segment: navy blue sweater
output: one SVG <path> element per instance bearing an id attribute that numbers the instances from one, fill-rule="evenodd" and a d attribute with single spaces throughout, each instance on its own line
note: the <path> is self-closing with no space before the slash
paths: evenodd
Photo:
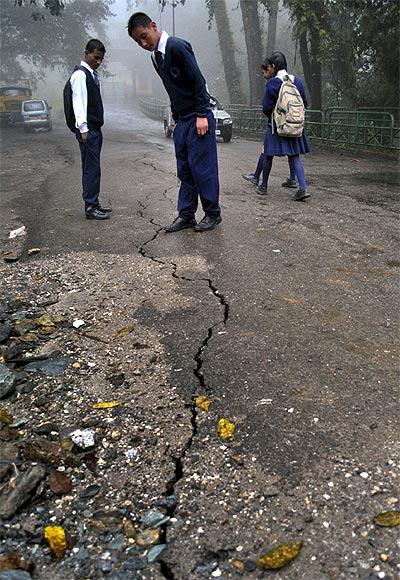
<path id="1" fill-rule="evenodd" d="M 175 120 L 182 116 L 192 113 L 196 113 L 200 117 L 205 117 L 208 109 L 210 109 L 209 96 L 207 92 L 205 80 L 199 68 L 191 46 L 187 41 L 176 37 L 168 37 L 166 47 L 164 62 L 163 66 L 159 69 L 153 61 L 156 70 L 160 77 L 169 96 L 171 104 L 172 114 Z"/>

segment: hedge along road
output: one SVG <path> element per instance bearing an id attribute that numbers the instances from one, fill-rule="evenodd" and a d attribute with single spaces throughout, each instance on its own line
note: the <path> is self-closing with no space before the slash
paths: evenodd
<path id="1" fill-rule="evenodd" d="M 287 160 L 275 159 L 267 199 L 260 199 L 241 175 L 254 169 L 261 146 L 257 142 L 234 138 L 230 144 L 218 143 L 223 223 L 213 231 L 199 235 L 190 230 L 168 235 L 161 229 L 174 217 L 177 187 L 172 141 L 164 138 L 161 125 L 135 114 L 122 116 L 114 109 L 104 133 L 102 201 L 113 203 L 112 219 L 104 223 L 85 221 L 79 194 L 80 172 L 78 149 L 73 136 L 59 123 L 52 134 L 25 135 L 11 130 L 3 132 L 6 174 L 2 190 L 13 192 L 13 200 L 2 194 L 7 228 L 24 224 L 29 232 L 24 247 L 39 247 L 41 264 L 61 256 L 67 269 L 88 253 L 101 265 L 91 273 L 117 288 L 130 265 L 140 260 L 163 273 L 161 278 L 143 277 L 142 293 L 148 297 L 132 314 L 142 327 L 160 334 L 169 383 L 191 410 L 175 428 L 183 433 L 180 451 L 171 457 L 172 473 L 165 476 L 168 492 L 179 500 L 171 513 L 179 524 L 167 526 L 161 573 L 174 578 L 230 577 L 241 571 L 247 578 L 258 577 L 257 558 L 279 543 L 303 540 L 299 557 L 277 575 L 282 578 L 381 577 L 395 575 L 393 530 L 375 527 L 371 519 L 380 512 L 396 509 L 396 424 L 398 417 L 398 225 L 398 174 L 395 160 L 390 157 L 317 149 L 303 160 L 312 198 L 305 203 L 295 203 L 281 184 L 287 176 Z M 220 441 L 215 428 L 222 417 L 235 423 L 234 441 Z M 10 171 L 16 150 L 30 154 L 29 166 Z M 192 401 L 200 393 L 212 401 L 209 411 L 198 409 Z M 35 152 L 56 149 L 56 161 L 48 151 L 48 163 L 37 160 Z M 34 166 L 41 168 L 34 191 L 29 191 Z M 131 298 L 127 293 L 124 298 L 128 309 Z"/>

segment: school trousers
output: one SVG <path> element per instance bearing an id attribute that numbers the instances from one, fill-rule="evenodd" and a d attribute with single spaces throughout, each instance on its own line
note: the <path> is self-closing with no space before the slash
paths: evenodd
<path id="1" fill-rule="evenodd" d="M 194 217 L 198 206 L 198 197 L 200 199 L 204 213 L 211 216 L 219 216 L 221 212 L 219 204 L 219 186 L 217 150 L 215 131 L 215 119 L 213 113 L 209 111 L 207 115 L 209 131 L 203 136 L 198 136 L 196 128 L 196 121 L 197 117 L 195 113 L 182 117 L 178 121 L 173 133 L 177 166 L 177 174 L 181 183 L 179 191 L 177 208 L 180 217 L 185 218 Z"/>
<path id="2" fill-rule="evenodd" d="M 80 148 L 82 167 L 82 195 L 85 205 L 85 210 L 98 205 L 98 201 L 100 190 L 101 173 L 100 162 L 100 156 L 103 139 L 101 129 L 90 128 L 88 138 L 86 142 L 82 142 L 81 133 L 77 128 L 76 133 L 76 137 Z"/>

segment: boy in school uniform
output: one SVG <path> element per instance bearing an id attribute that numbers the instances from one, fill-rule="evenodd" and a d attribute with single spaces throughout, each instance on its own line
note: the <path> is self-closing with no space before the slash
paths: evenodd
<path id="1" fill-rule="evenodd" d="M 204 78 L 199 68 L 191 46 L 187 41 L 176 37 L 171 37 L 164 31 L 159 31 L 155 22 L 142 12 L 137 12 L 130 17 L 128 24 L 128 34 L 142 48 L 152 53 L 152 62 L 165 87 L 170 99 L 172 112 L 176 125 L 173 133 L 177 166 L 177 173 L 181 183 L 178 196 L 178 216 L 173 223 L 164 229 L 168 232 L 174 232 L 191 227 L 197 232 L 212 230 L 222 221 L 219 203 L 219 185 L 217 153 L 215 131 L 215 120 L 212 112 Z M 198 204 L 199 196 L 205 215 L 200 222 L 196 224 L 195 215 Z"/>
<path id="2" fill-rule="evenodd" d="M 105 52 L 105 48 L 102 42 L 96 39 L 92 39 L 86 44 L 84 58 L 71 76 L 70 82 L 72 93 L 72 102 L 76 123 L 75 135 L 80 147 L 82 166 L 82 197 L 84 201 L 86 219 L 99 220 L 109 219 L 111 208 L 100 205 L 99 198 L 101 173 L 100 162 L 100 156 L 103 138 L 101 128 L 104 121 L 104 112 L 100 89 L 100 81 L 97 71 L 103 60 Z"/>

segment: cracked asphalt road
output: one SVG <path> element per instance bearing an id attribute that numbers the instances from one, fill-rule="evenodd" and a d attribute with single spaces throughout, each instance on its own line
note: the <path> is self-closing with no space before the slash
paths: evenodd
<path id="1" fill-rule="evenodd" d="M 275 159 L 267 200 L 259 199 L 240 174 L 251 171 L 259 154 L 259 143 L 240 139 L 218 144 L 223 212 L 223 224 L 211 232 L 199 235 L 190 230 L 168 235 L 162 229 L 174 216 L 177 188 L 172 141 L 164 138 L 161 125 L 132 113 L 123 119 L 116 108 L 109 113 L 103 152 L 103 201 L 113 203 L 112 219 L 103 223 L 85 221 L 79 196 L 80 170 L 76 142 L 60 123 L 52 134 L 12 135 L 12 143 L 26 148 L 27 141 L 52 145 L 59 163 L 35 178 L 36 187 L 29 192 L 29 179 L 13 188 L 9 175 L 3 201 L 3 227 L 27 226 L 25 246 L 42 248 L 37 262 L 56 261 L 60 255 L 67 267 L 90 256 L 93 280 L 102 275 L 118 293 L 118 281 L 140 257 L 153 273 L 142 282 L 151 285 L 155 267 L 162 277 L 143 291 L 152 296 L 135 307 L 132 314 L 142 327 L 160 336 L 169 384 L 186 403 L 180 451 L 169 457 L 173 474 L 165 472 L 165 495 L 176 495 L 179 503 L 168 511 L 174 522 L 163 531 L 168 548 L 159 562 L 140 578 L 262 577 L 264 573 L 255 566 L 258 557 L 279 543 L 300 539 L 304 542 L 301 554 L 290 566 L 275 574 L 277 578 L 396 578 L 397 571 L 395 530 L 377 528 L 371 521 L 377 513 L 398 507 L 398 354 L 399 342 L 398 167 L 393 157 L 317 149 L 303 161 L 312 197 L 307 203 L 294 203 L 280 184 L 286 177 L 286 160 Z M 235 442 L 221 442 L 216 435 L 216 422 L 223 416 L 236 422 Z M 193 405 L 194 394 L 206 394 L 212 402 L 210 412 L 204 413 Z M 107 257 L 119 258 L 108 266 Z M 128 310 L 130 296 L 123 296 Z"/>

